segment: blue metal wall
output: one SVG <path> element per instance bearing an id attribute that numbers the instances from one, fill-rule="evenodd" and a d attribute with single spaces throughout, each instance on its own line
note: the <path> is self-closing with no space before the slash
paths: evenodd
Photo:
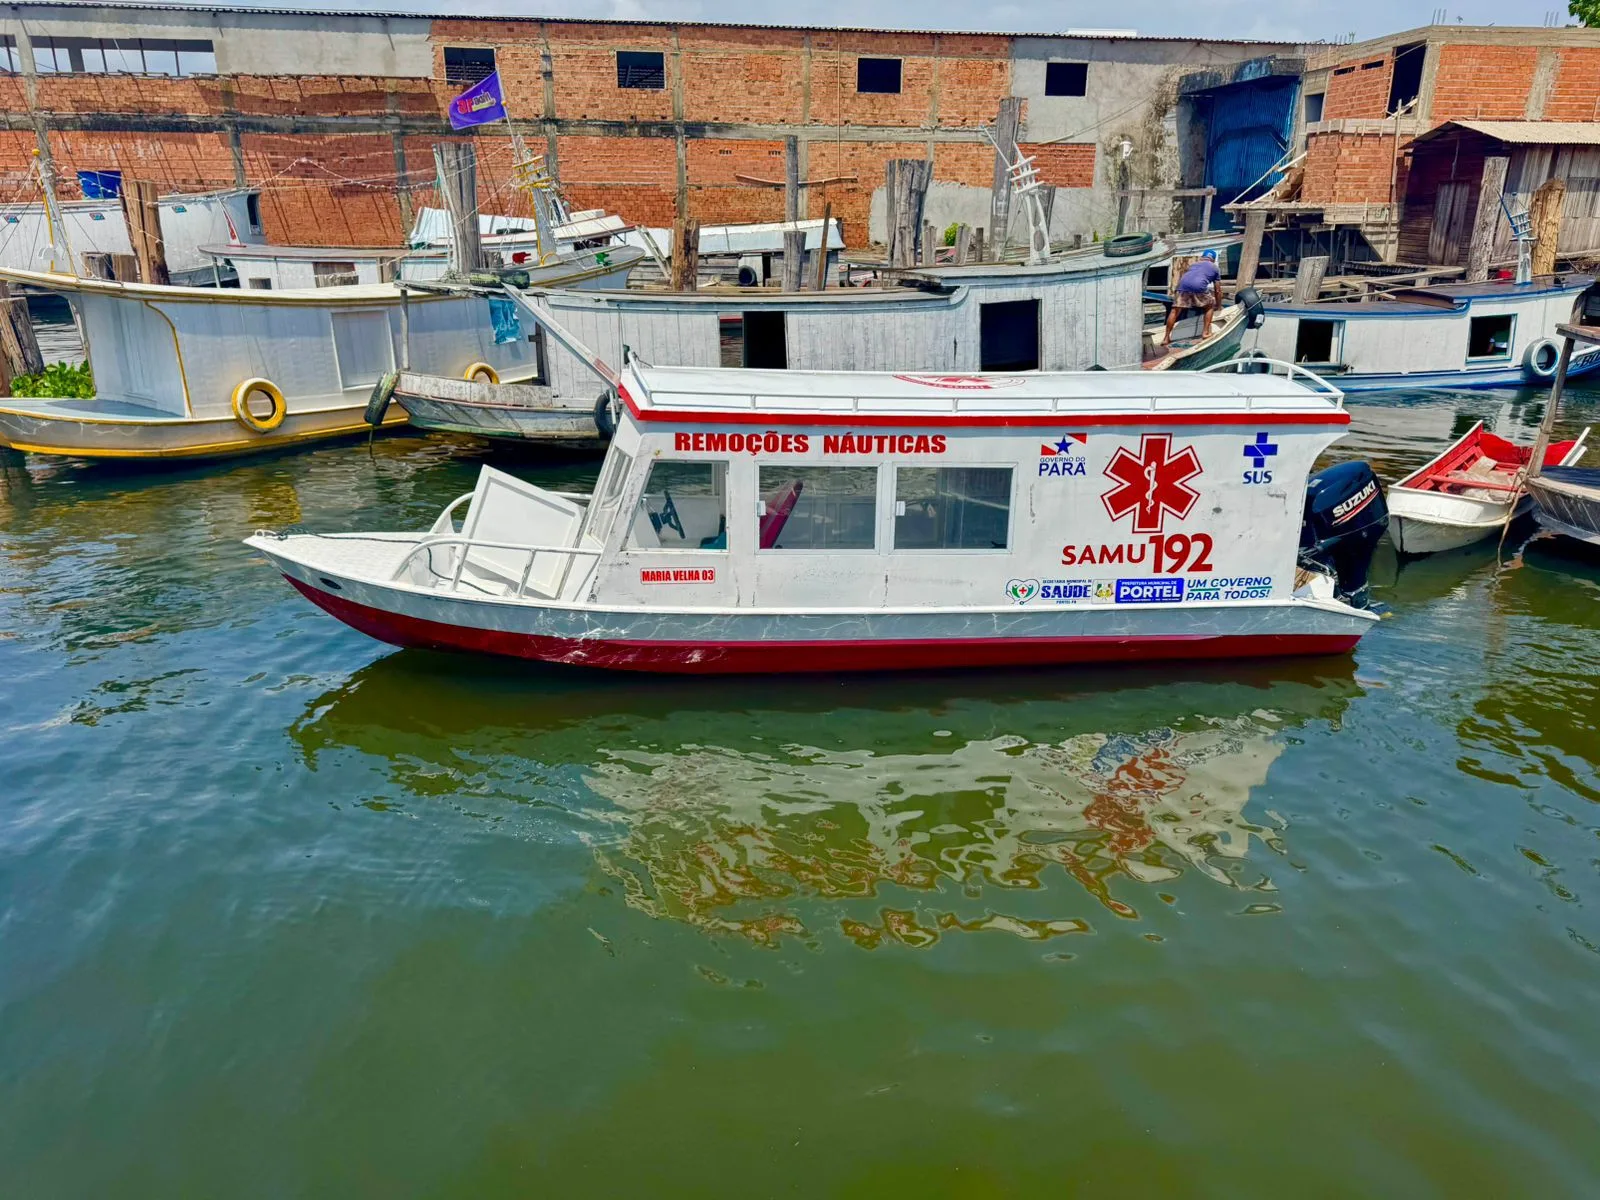
<path id="1" fill-rule="evenodd" d="M 1279 75 L 1217 88 L 1209 93 L 1212 102 L 1206 138 L 1205 185 L 1218 188 L 1213 210 L 1212 228 L 1230 228 L 1231 222 L 1221 205 L 1261 195 L 1281 176 L 1277 173 L 1261 177 L 1286 154 L 1292 134 L 1299 86 L 1298 78 Z"/>

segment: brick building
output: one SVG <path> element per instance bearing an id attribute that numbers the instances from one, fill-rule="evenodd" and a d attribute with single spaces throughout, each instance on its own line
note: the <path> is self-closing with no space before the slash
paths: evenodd
<path id="1" fill-rule="evenodd" d="M 547 154 L 576 207 L 606 207 L 638 223 L 665 225 L 682 211 L 705 222 L 779 220 L 783 194 L 736 178 L 781 179 L 785 137 L 799 139 L 802 178 L 857 177 L 804 193 L 811 217 L 830 202 L 853 246 L 881 236 L 884 163 L 895 156 L 933 159 L 928 219 L 986 225 L 995 154 L 982 133 L 1007 95 L 1023 99 L 1021 144 L 1038 157 L 1041 177 L 1058 188 L 1052 224 L 1057 235 L 1110 233 L 1116 218 L 1115 186 L 1170 187 L 1179 181 L 1177 81 L 1187 73 L 1298 50 L 1285 44 L 1095 35 L 1054 37 L 665 23 L 447 17 L 162 6 L 24 2 L 0 8 L 0 183 L 8 200 L 29 198 L 28 166 L 36 149 L 49 158 L 65 198 L 76 196 L 76 171 L 117 170 L 177 192 L 247 185 L 261 190 L 261 216 L 269 241 L 300 244 L 391 245 L 402 241 L 416 206 L 433 203 L 431 144 L 451 136 L 444 114 L 448 99 L 492 69 L 500 70 L 516 129 Z M 482 209 L 516 213 L 520 199 L 509 190 L 510 137 L 499 127 L 477 133 Z M 1169 228 L 1169 212 L 1148 219 L 1154 228 Z"/>
<path id="2" fill-rule="evenodd" d="M 1581 28 L 1513 28 L 1434 25 L 1355 44 L 1308 48 L 1295 129 L 1295 144 L 1304 154 L 1299 195 L 1274 210 L 1278 228 L 1301 236 L 1287 241 L 1341 258 L 1373 257 L 1419 263 L 1464 261 L 1464 230 L 1471 230 L 1485 155 L 1498 152 L 1514 158 L 1507 194 L 1524 199 L 1554 172 L 1568 178 L 1568 224 L 1574 237 L 1587 236 L 1596 194 L 1595 122 L 1600 121 L 1600 30 Z M 1518 146 L 1544 146 L 1544 153 L 1520 153 Z M 1563 251 L 1596 248 L 1564 244 Z"/>

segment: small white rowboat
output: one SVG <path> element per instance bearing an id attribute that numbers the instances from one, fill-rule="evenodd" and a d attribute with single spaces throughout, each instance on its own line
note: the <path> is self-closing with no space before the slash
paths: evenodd
<path id="1" fill-rule="evenodd" d="M 1533 503 L 1522 485 L 1531 450 L 1484 431 L 1481 420 L 1443 453 L 1389 489 L 1390 535 L 1398 551 L 1408 555 L 1421 555 L 1459 548 L 1498 534 L 1508 520 L 1527 511 Z M 1588 429 L 1577 439 L 1549 445 L 1543 464 L 1547 467 L 1574 465 L 1582 456 Z"/>

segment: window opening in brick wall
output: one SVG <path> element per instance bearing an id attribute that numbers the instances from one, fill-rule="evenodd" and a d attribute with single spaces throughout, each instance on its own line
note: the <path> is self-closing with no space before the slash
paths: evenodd
<path id="1" fill-rule="evenodd" d="M 38 73 L 138 74 L 168 76 L 212 75 L 217 73 L 213 42 L 206 40 L 130 39 L 42 37 L 33 40 L 35 67 Z M 19 67 L 14 47 L 8 57 Z"/>
<path id="2" fill-rule="evenodd" d="M 1356 68 L 1352 66 L 1336 68 L 1333 72 L 1333 75 L 1338 76 L 1354 73 Z"/>
<path id="3" fill-rule="evenodd" d="M 902 61 L 897 58 L 864 58 L 858 58 L 858 93 L 892 94 L 901 92 L 901 77 Z"/>
<path id="4" fill-rule="evenodd" d="M 465 87 L 478 83 L 496 70 L 495 51 L 491 48 L 446 46 L 443 51 L 446 83 Z"/>
<path id="5" fill-rule="evenodd" d="M 617 51 L 617 84 L 618 88 L 649 90 L 665 90 L 664 52 Z"/>
<path id="6" fill-rule="evenodd" d="M 359 282 L 355 263 L 351 261 L 318 261 L 313 263 L 313 274 L 316 287 L 353 286 Z"/>
<path id="7" fill-rule="evenodd" d="M 1387 112 L 1393 114 L 1416 101 L 1420 93 L 1422 74 L 1426 53 L 1426 43 L 1414 43 L 1394 48 L 1394 65 L 1387 108 Z"/>
<path id="8" fill-rule="evenodd" d="M 1046 64 L 1045 96 L 1083 97 L 1087 95 L 1087 63 L 1079 62 L 1051 61 Z"/>
<path id="9" fill-rule="evenodd" d="M 20 71 L 20 62 L 13 35 L 0 35 L 0 73 L 16 73 Z"/>
<path id="10" fill-rule="evenodd" d="M 1305 98 L 1305 120 L 1307 124 L 1319 122 L 1323 119 L 1325 93 L 1308 93 Z"/>
<path id="11" fill-rule="evenodd" d="M 980 304 L 980 371 L 1025 371 L 1038 369 L 1040 357 L 1039 318 L 1039 301 L 1035 299 Z"/>

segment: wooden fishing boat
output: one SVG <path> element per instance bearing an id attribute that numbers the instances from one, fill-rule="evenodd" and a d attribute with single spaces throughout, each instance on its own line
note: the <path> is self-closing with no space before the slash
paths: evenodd
<path id="1" fill-rule="evenodd" d="M 1525 284 L 1503 281 L 1436 285 L 1402 290 L 1378 299 L 1266 305 L 1265 320 L 1252 346 L 1270 356 L 1293 361 L 1327 377 L 1337 377 L 1341 390 L 1408 389 L 1545 386 L 1554 378 L 1560 346 L 1555 330 L 1560 323 L 1580 319 L 1600 319 L 1600 299 L 1590 275 L 1540 276 Z M 1570 363 L 1569 378 L 1600 368 L 1599 345 L 1580 348 Z"/>
<path id="2" fill-rule="evenodd" d="M 364 411 L 374 386 L 400 362 L 430 374 L 531 380 L 538 372 L 539 343 L 510 303 L 475 294 L 404 294 L 393 284 L 273 291 L 147 286 L 46 273 L 0 270 L 0 278 L 66 296 L 78 318 L 97 391 L 93 399 L 0 399 L 0 444 L 28 453 L 126 459 L 221 456 L 262 451 L 365 430 Z M 399 407 L 387 414 L 390 423 L 403 423 L 407 415 Z"/>
<path id="3" fill-rule="evenodd" d="M 1571 366 L 1585 351 L 1600 351 L 1600 327 L 1587 323 L 1560 324 L 1556 332 L 1562 340 L 1557 367 L 1539 433 L 1535 442 L 1536 449 L 1526 486 L 1534 501 L 1536 518 L 1544 529 L 1591 546 L 1600 546 L 1600 469 L 1579 467 L 1569 464 L 1552 468 L 1541 468 L 1542 459 L 1536 448 L 1548 444 L 1559 412 Z"/>
<path id="4" fill-rule="evenodd" d="M 1397 550 L 1406 555 L 1428 554 L 1462 547 L 1499 533 L 1510 519 L 1529 510 L 1533 503 L 1524 486 L 1532 448 L 1519 446 L 1484 430 L 1481 420 L 1445 451 L 1389 489 L 1390 535 Z M 1545 468 L 1575 464 L 1583 454 L 1588 430 L 1578 439 L 1549 445 L 1544 457 Z"/>
<path id="5" fill-rule="evenodd" d="M 310 600 L 353 627 L 393 644 L 467 650 L 569 664 L 664 672 L 836 671 L 1337 653 L 1350 649 L 1377 618 L 1353 604 L 1384 521 L 1381 488 L 1364 463 L 1348 463 L 1307 481 L 1314 459 L 1349 426 L 1341 394 L 1305 371 L 1259 360 L 1202 372 L 979 374 L 801 372 L 650 367 L 634 358 L 618 380 L 619 422 L 592 494 L 554 493 L 485 467 L 473 492 L 450 503 L 428 530 L 324 535 L 259 532 L 248 540 Z"/>

